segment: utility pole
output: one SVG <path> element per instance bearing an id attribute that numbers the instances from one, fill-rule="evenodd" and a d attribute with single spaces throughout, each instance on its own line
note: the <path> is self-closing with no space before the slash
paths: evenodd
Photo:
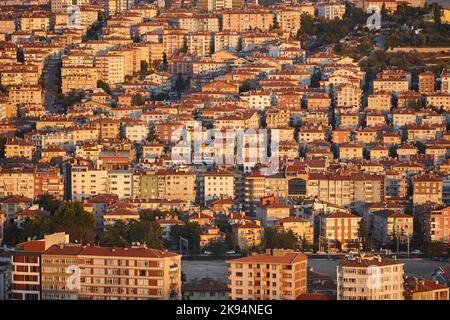
<path id="1" fill-rule="evenodd" d="M 409 260 L 410 257 L 410 238 L 408 235 L 407 240 L 407 256 Z"/>

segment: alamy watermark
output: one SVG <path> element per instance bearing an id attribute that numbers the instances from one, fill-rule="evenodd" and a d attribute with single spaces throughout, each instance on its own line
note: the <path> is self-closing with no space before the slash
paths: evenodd
<path id="1" fill-rule="evenodd" d="M 247 129 L 204 129 L 200 120 L 194 123 L 194 131 L 189 131 L 185 128 L 180 128 L 172 132 L 171 141 L 173 145 L 171 152 L 171 160 L 188 164 L 223 165 L 242 165 L 251 167 L 257 164 L 262 164 L 261 174 L 274 174 L 278 172 L 279 166 L 279 129 L 257 129 L 253 128 Z"/>
<path id="2" fill-rule="evenodd" d="M 371 15 L 367 18 L 366 25 L 369 30 L 381 29 L 381 10 L 379 6 L 369 6 L 366 11 L 366 13 L 371 14 Z"/>

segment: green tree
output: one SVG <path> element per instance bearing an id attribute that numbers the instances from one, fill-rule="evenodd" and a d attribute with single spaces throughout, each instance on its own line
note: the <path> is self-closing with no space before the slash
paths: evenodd
<path id="1" fill-rule="evenodd" d="M 172 226 L 170 233 L 170 237 L 174 240 L 175 244 L 178 245 L 180 236 L 188 240 L 190 242 L 188 243 L 189 249 L 189 253 L 194 254 L 198 254 L 200 251 L 200 235 L 202 231 L 200 225 L 196 222 L 190 222 L 183 225 L 176 225 Z"/>
<path id="2" fill-rule="evenodd" d="M 78 241 L 84 243 L 90 243 L 94 241 L 96 233 L 95 224 L 95 217 L 93 214 L 85 211 L 80 202 L 67 202 L 57 209 L 54 215 L 55 231 L 63 231 L 69 234 L 71 241 Z"/>
<path id="3" fill-rule="evenodd" d="M 62 205 L 62 201 L 61 201 L 57 199 L 53 196 L 49 194 L 43 194 L 37 198 L 36 202 L 39 206 L 41 208 L 44 210 L 48 211 L 53 215 L 58 208 Z"/>
<path id="4" fill-rule="evenodd" d="M 132 105 L 135 106 L 140 106 L 144 104 L 144 99 L 142 95 L 143 94 L 137 93 L 136 93 L 132 95 Z"/>
<path id="5" fill-rule="evenodd" d="M 117 247 L 125 247 L 129 246 L 129 242 L 128 238 L 129 228 L 128 224 L 122 221 L 118 220 L 113 224 L 106 226 L 105 231 L 105 237 L 102 243 L 106 246 Z"/>
<path id="6" fill-rule="evenodd" d="M 361 241 L 361 243 L 363 250 L 368 251 L 371 249 L 371 238 L 369 226 L 365 219 L 361 219 L 358 229 L 358 237 Z"/>
<path id="7" fill-rule="evenodd" d="M 3 243 L 11 246 L 15 246 L 19 243 L 23 242 L 26 238 L 22 229 L 18 228 L 16 224 L 12 223 L 12 224 L 8 225 L 4 228 L 4 232 Z"/>
<path id="8" fill-rule="evenodd" d="M 185 84 L 181 73 L 180 72 L 177 76 L 177 78 L 175 84 L 175 90 L 179 93 L 180 93 L 184 90 L 185 86 Z"/>
<path id="9" fill-rule="evenodd" d="M 167 55 L 164 51 L 162 59 L 162 71 L 163 71 L 167 72 L 169 68 Z"/>
<path id="10" fill-rule="evenodd" d="M 435 241 L 425 241 L 423 244 L 423 252 L 427 257 L 432 258 L 443 256 L 446 251 L 447 248 L 445 244 L 441 242 Z"/>
<path id="11" fill-rule="evenodd" d="M 212 254 L 218 256 L 216 255 L 221 255 L 225 254 L 226 250 L 227 250 L 227 246 L 225 242 L 221 240 L 216 240 L 212 241 L 208 244 L 207 249 L 209 252 L 210 250 Z"/>
<path id="12" fill-rule="evenodd" d="M 102 80 L 98 80 L 97 83 L 97 88 L 100 88 L 104 90 L 107 94 L 111 94 L 112 92 L 110 87 L 108 83 Z"/>
<path id="13" fill-rule="evenodd" d="M 25 238 L 40 239 L 44 238 L 45 235 L 51 234 L 55 232 L 55 225 L 53 217 L 50 216 L 46 217 L 37 217 L 33 219 L 28 219 L 24 222 L 22 226 Z"/>
<path id="14" fill-rule="evenodd" d="M 159 93 L 153 97 L 153 100 L 156 101 L 161 101 L 170 100 L 170 95 L 164 92 L 160 93 Z"/>
<path id="15" fill-rule="evenodd" d="M 241 93 L 246 92 L 251 90 L 251 84 L 249 80 L 247 80 L 243 81 L 243 82 L 239 88 L 239 92 Z"/>
<path id="16" fill-rule="evenodd" d="M 267 227 L 264 231 L 264 237 L 263 246 L 266 248 L 274 248 L 291 249 L 295 249 L 297 245 L 298 241 L 297 236 L 290 229 L 288 232 L 275 230 L 277 229 L 273 227 Z"/>
<path id="17" fill-rule="evenodd" d="M 140 221 L 154 221 L 157 219 L 163 218 L 170 214 L 169 212 L 163 212 L 159 210 L 147 209 L 145 209 L 140 211 Z"/>
<path id="18" fill-rule="evenodd" d="M 149 65 L 147 61 L 143 60 L 141 60 L 140 65 L 140 72 L 141 76 L 145 76 L 149 74 Z"/>

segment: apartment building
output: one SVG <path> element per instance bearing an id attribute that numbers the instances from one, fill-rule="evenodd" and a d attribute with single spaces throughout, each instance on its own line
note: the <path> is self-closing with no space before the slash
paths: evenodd
<path id="1" fill-rule="evenodd" d="M 125 76 L 125 57 L 123 54 L 111 53 L 106 53 L 95 57 L 95 65 L 97 69 L 98 79 L 106 82 L 110 85 L 124 82 Z"/>
<path id="2" fill-rule="evenodd" d="M 406 276 L 404 281 L 405 283 L 405 300 L 449 300 L 449 287 L 440 284 L 428 279 L 415 277 L 416 276 Z"/>
<path id="3" fill-rule="evenodd" d="M 81 66 L 67 67 L 65 66 L 61 68 L 61 81 L 62 79 L 61 87 L 62 93 L 65 94 L 74 91 L 82 90 L 87 89 L 93 89 L 97 87 L 98 75 L 98 69 L 92 66 L 91 67 L 85 66 Z"/>
<path id="4" fill-rule="evenodd" d="M 73 166 L 71 169 L 71 196 L 72 200 L 81 200 L 89 197 L 93 195 L 105 194 L 108 193 L 108 170 L 99 170 L 85 166 Z"/>
<path id="5" fill-rule="evenodd" d="M 6 169 L 2 168 L 0 171 L 0 196 L 5 196 L 18 195 L 26 197 L 32 199 L 34 198 L 34 170 L 29 168 L 15 169 Z"/>
<path id="6" fill-rule="evenodd" d="M 324 3 L 320 3 L 318 6 L 318 15 L 319 17 L 323 17 L 330 20 L 339 19 L 339 20 L 343 18 L 345 13 L 345 3 L 337 2 L 326 2 Z"/>
<path id="7" fill-rule="evenodd" d="M 50 29 L 50 17 L 45 14 L 46 13 L 34 12 L 28 12 L 30 13 L 23 14 L 19 19 L 19 30 L 30 33 L 33 31 L 42 30 L 46 31 Z"/>
<path id="8" fill-rule="evenodd" d="M 450 110 L 450 94 L 446 93 L 438 92 L 434 93 L 431 93 L 427 94 L 426 98 L 426 102 L 428 106 L 433 106 L 437 108 L 441 108 L 446 111 Z"/>
<path id="9" fill-rule="evenodd" d="M 301 17 L 302 13 L 301 11 L 296 9 L 297 8 L 290 8 L 287 7 L 283 8 L 277 12 L 277 20 L 281 30 L 288 32 L 291 36 L 295 36 L 300 28 L 301 26 Z"/>
<path id="10" fill-rule="evenodd" d="M 339 261 L 337 268 L 337 300 L 404 300 L 404 286 L 403 282 L 404 270 L 404 264 L 393 260 L 383 259 L 379 256 L 366 256 L 362 255 L 355 258 L 347 258 Z"/>
<path id="11" fill-rule="evenodd" d="M 223 51 L 236 52 L 239 50 L 240 46 L 240 37 L 241 39 L 240 32 L 227 30 L 228 31 L 222 31 L 214 33 L 214 51 L 217 52 Z"/>
<path id="12" fill-rule="evenodd" d="M 392 100 L 391 93 L 386 91 L 378 91 L 380 92 L 375 92 L 369 95 L 367 101 L 367 106 L 366 110 L 374 110 L 382 112 L 389 111 L 391 111 L 390 110 L 392 106 Z"/>
<path id="13" fill-rule="evenodd" d="M 213 14 L 197 14 L 190 16 L 182 16 L 178 18 L 178 24 L 180 28 L 185 30 L 188 32 L 219 32 L 219 20 L 217 16 Z"/>
<path id="14" fill-rule="evenodd" d="M 5 157 L 8 158 L 18 157 L 19 158 L 25 158 L 31 160 L 35 159 L 35 154 L 36 148 L 35 144 L 24 140 L 14 139 L 8 139 L 5 146 Z"/>
<path id="15" fill-rule="evenodd" d="M 450 243 L 450 207 L 444 207 L 442 208 L 438 208 L 429 212 L 425 214 L 423 223 L 424 227 L 423 227 L 426 238 L 430 241 L 437 241 L 445 243 Z"/>
<path id="16" fill-rule="evenodd" d="M 224 198 L 235 199 L 235 178 L 233 173 L 227 171 L 219 170 L 204 173 L 198 176 L 197 180 L 198 182 L 198 187 L 197 191 L 200 202 L 205 204 L 210 201 L 214 199 L 220 199 Z"/>
<path id="17" fill-rule="evenodd" d="M 42 297 L 42 289 L 41 291 L 42 277 L 41 269 L 42 261 L 42 254 L 49 248 L 54 245 L 68 243 L 69 241 L 69 236 L 64 233 L 55 233 L 50 235 L 46 235 L 43 239 L 26 241 L 17 245 L 19 250 L 12 252 L 12 264 L 11 268 L 12 274 L 12 279 L 11 298 L 14 300 L 40 300 Z"/>
<path id="18" fill-rule="evenodd" d="M 443 196 L 443 182 L 441 178 L 430 175 L 421 175 L 413 178 L 413 204 L 417 205 L 428 203 L 442 204 Z"/>
<path id="19" fill-rule="evenodd" d="M 342 212 L 335 212 L 330 214 L 320 216 L 320 236 L 328 247 L 329 250 L 346 250 L 350 244 L 354 243 L 355 241 L 359 239 L 358 233 L 361 217 L 350 213 Z"/>
<path id="20" fill-rule="evenodd" d="M 238 32 L 243 32 L 247 31 L 251 29 L 258 29 L 262 31 L 269 31 L 274 22 L 274 14 L 268 10 L 264 8 L 260 8 L 256 9 L 250 9 L 238 10 L 234 9 L 226 10 L 222 11 L 222 30 L 224 31 L 228 30 Z"/>
<path id="21" fill-rule="evenodd" d="M 443 93 L 450 94 L 450 72 L 449 70 L 443 69 L 441 73 L 441 92 Z"/>
<path id="22" fill-rule="evenodd" d="M 196 57 L 209 56 L 212 50 L 211 46 L 212 40 L 211 33 L 208 31 L 199 31 L 195 32 L 187 34 L 187 41 L 188 53 Z"/>
<path id="23" fill-rule="evenodd" d="M 430 72 L 431 71 L 428 71 L 421 73 L 418 75 L 419 83 L 419 93 L 424 94 L 434 93 L 435 91 L 435 78 L 434 73 Z"/>
<path id="24" fill-rule="evenodd" d="M 261 226 L 259 221 L 255 220 L 256 221 L 245 221 L 234 226 L 236 243 L 240 249 L 246 251 L 250 249 L 258 248 L 262 242 L 264 232 L 264 228 Z"/>
<path id="25" fill-rule="evenodd" d="M 128 11 L 130 9 L 134 6 L 134 1 L 128 0 L 108 0 L 104 1 L 104 7 L 106 16 L 108 17 L 116 15 L 122 12 Z"/>
<path id="26" fill-rule="evenodd" d="M 229 279 L 230 299 L 235 300 L 294 300 L 300 295 L 306 292 L 306 277 L 307 257 L 302 253 L 290 250 L 274 249 L 262 254 L 255 254 L 251 256 L 225 261 L 230 265 L 229 269 L 230 273 Z"/>
<path id="27" fill-rule="evenodd" d="M 175 170 L 168 169 L 164 170 L 160 170 L 156 172 L 158 179 L 158 198 L 162 199 L 171 200 L 177 200 L 194 201 L 196 193 L 196 177 L 195 173 L 188 170 L 181 170 L 183 169 Z"/>
<path id="28" fill-rule="evenodd" d="M 362 91 L 359 87 L 351 85 L 352 84 L 348 84 L 344 85 L 340 85 L 335 88 L 336 105 L 339 106 L 358 106 L 358 108 L 361 104 Z"/>
<path id="29" fill-rule="evenodd" d="M 240 0 L 199 0 L 197 5 L 199 10 L 203 12 L 214 12 L 218 10 L 227 9 L 237 9 L 243 6 L 244 5 L 244 1 Z"/>
<path id="30" fill-rule="evenodd" d="M 373 230 L 372 234 L 374 239 L 380 243 L 384 245 L 389 244 L 396 242 L 403 244 L 407 243 L 412 237 L 413 233 L 413 216 L 406 214 L 396 212 L 388 211 L 382 210 L 384 211 L 376 212 L 374 213 L 372 222 Z"/>
<path id="31" fill-rule="evenodd" d="M 42 99 L 42 94 L 40 86 L 14 86 L 8 88 L 8 98 L 10 103 L 16 104 L 41 104 L 43 100 Z"/>
<path id="32" fill-rule="evenodd" d="M 181 256 L 170 252 L 143 247 L 115 248 L 88 246 L 82 246 L 74 244 L 59 244 L 49 247 L 42 255 L 42 299 L 55 300 L 151 300 L 158 299 L 165 300 L 181 298 Z M 79 278 L 70 283 L 70 281 L 78 269 Z"/>
<path id="33" fill-rule="evenodd" d="M 12 86 L 37 86 L 38 84 L 40 75 L 38 66 L 33 64 L 27 64 L 14 63 L 10 64 L 4 64 L 0 65 L 0 84 L 7 87 Z"/>
<path id="34" fill-rule="evenodd" d="M 312 222 L 308 220 L 302 218 L 296 217 L 287 217 L 277 220 L 275 225 L 277 229 L 286 232 L 292 231 L 298 238 L 301 241 L 305 240 L 311 246 L 314 242 L 314 226 Z"/>

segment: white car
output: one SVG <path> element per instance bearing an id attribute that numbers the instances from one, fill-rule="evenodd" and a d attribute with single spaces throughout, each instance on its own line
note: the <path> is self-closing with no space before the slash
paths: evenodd
<path id="1" fill-rule="evenodd" d="M 212 252 L 210 251 L 204 251 L 204 253 L 202 254 L 207 255 L 212 255 Z"/>
<path id="2" fill-rule="evenodd" d="M 232 255 L 237 253 L 233 250 L 229 250 L 231 251 L 226 251 L 226 254 Z"/>

